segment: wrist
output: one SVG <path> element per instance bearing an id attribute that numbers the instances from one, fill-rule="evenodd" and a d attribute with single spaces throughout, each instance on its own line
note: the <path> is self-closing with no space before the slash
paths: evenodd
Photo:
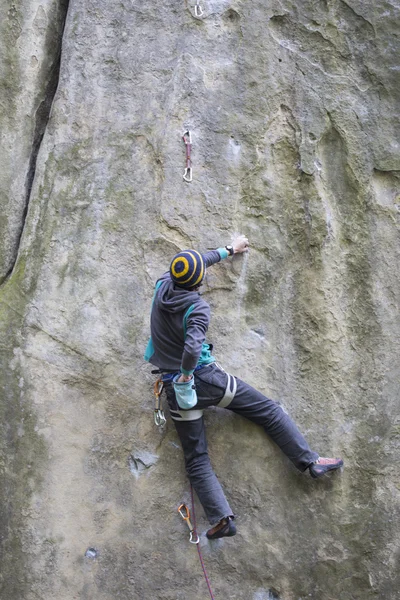
<path id="1" fill-rule="evenodd" d="M 193 374 L 193 370 L 189 371 L 184 369 L 181 367 L 180 372 L 181 370 L 181 377 L 184 378 L 185 381 L 189 381 L 192 378 Z"/>
<path id="2" fill-rule="evenodd" d="M 221 261 L 222 260 L 224 260 L 229 257 L 229 253 L 226 247 L 220 247 L 222 248 L 218 248 L 217 251 L 219 253 Z"/>
<path id="3" fill-rule="evenodd" d="M 187 382 L 191 380 L 193 376 L 191 375 L 187 375 L 181 374 L 180 379 L 181 381 L 186 382 Z"/>

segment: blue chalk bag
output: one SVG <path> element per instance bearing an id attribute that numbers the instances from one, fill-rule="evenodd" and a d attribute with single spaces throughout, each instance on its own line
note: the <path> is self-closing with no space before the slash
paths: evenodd
<path id="1" fill-rule="evenodd" d="M 180 408 L 185 410 L 193 408 L 197 403 L 197 396 L 193 376 L 189 381 L 185 382 L 177 382 L 181 374 L 179 373 L 174 377 L 173 381 L 174 389 L 177 401 Z"/>

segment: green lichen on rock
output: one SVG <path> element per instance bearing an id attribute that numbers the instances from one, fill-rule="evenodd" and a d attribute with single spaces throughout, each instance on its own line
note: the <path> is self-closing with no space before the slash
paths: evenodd
<path id="1" fill-rule="evenodd" d="M 31 541 L 26 525 L 26 519 L 31 513 L 32 507 L 31 503 L 32 497 L 40 492 L 43 474 L 48 459 L 46 443 L 36 430 L 37 420 L 30 396 L 30 387 L 20 360 L 22 353 L 24 317 L 27 299 L 23 291 L 26 263 L 21 259 L 17 264 L 11 277 L 0 289 L 0 378 L 1 382 L 0 411 L 1 434 L 0 439 L 0 500 L 2 508 L 0 512 L 0 522 L 2 533 L 0 549 L 3 568 L 0 583 L 0 591 L 3 596 L 10 599 L 27 597 L 29 590 L 28 576 L 29 572 L 28 558 Z"/>
<path id="2" fill-rule="evenodd" d="M 21 3 L 16 1 L 4 3 L 1 10 L 0 31 L 0 35 L 2 50 L 2 58 L 0 64 L 0 119 L 3 125 L 11 120 L 15 114 L 16 108 L 15 103 L 22 85 L 20 73 L 18 46 L 18 40 L 22 31 L 23 16 Z"/>

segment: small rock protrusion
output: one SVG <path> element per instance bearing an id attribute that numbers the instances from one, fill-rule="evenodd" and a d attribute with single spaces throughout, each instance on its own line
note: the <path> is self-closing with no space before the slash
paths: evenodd
<path id="1" fill-rule="evenodd" d="M 94 559 L 98 557 L 98 551 L 97 549 L 93 547 L 89 547 L 86 551 L 85 553 L 85 557 L 90 559 Z"/>

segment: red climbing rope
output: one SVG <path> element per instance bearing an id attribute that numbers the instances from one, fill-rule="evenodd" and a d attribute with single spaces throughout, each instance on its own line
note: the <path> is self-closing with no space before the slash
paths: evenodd
<path id="1" fill-rule="evenodd" d="M 199 558 L 203 571 L 208 588 L 211 599 L 215 600 L 213 593 L 211 589 L 210 582 L 206 571 L 201 552 L 200 543 L 197 543 L 197 547 Z M 193 517 L 193 531 L 195 536 L 197 536 L 196 527 L 196 521 L 194 503 L 193 485 L 190 486 L 191 492 L 192 515 Z"/>

